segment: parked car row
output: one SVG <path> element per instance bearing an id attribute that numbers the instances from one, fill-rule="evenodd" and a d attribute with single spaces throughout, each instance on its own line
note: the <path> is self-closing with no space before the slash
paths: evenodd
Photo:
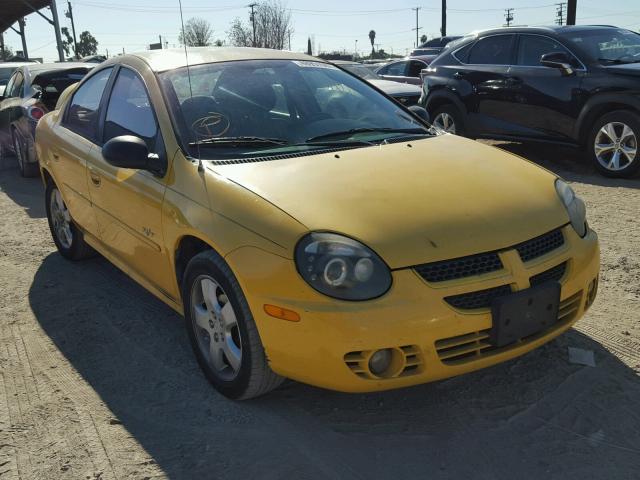
<path id="1" fill-rule="evenodd" d="M 28 177 L 38 176 L 39 172 L 38 162 L 35 153 L 34 138 L 37 122 L 48 112 L 54 110 L 60 94 L 69 86 L 80 81 L 95 65 L 90 63 L 68 63 L 44 64 L 28 63 L 17 66 L 5 67 L 0 62 L 0 72 L 5 68 L 11 68 L 13 71 L 0 98 L 0 156 L 11 152 L 16 156 L 22 175 Z"/>
<path id="2" fill-rule="evenodd" d="M 495 29 L 468 36 L 446 50 L 423 71 L 423 92 L 421 103 L 429 112 L 435 126 L 445 131 L 474 138 L 493 138 L 509 140 L 554 142 L 583 148 L 601 173 L 613 177 L 629 177 L 639 171 L 640 163 L 640 34 L 625 29 L 606 26 L 558 26 L 554 27 Z"/>
<path id="3" fill-rule="evenodd" d="M 120 56 L 98 65 L 79 84 L 67 88 L 56 109 L 40 118 L 36 131 L 36 152 L 46 189 L 45 204 L 52 237 L 62 257 L 77 261 L 99 252 L 183 316 L 197 362 L 216 389 L 234 400 L 266 394 L 287 378 L 327 388 L 353 392 L 385 390 L 437 380 L 483 368 L 526 353 L 566 331 L 591 305 L 596 295 L 599 265 L 598 238 L 587 222 L 585 206 L 568 185 L 554 174 L 500 150 L 453 135 L 434 133 L 430 125 L 368 82 L 336 65 L 301 54 L 260 49 L 192 48 L 185 57 L 183 50 L 160 50 Z"/>

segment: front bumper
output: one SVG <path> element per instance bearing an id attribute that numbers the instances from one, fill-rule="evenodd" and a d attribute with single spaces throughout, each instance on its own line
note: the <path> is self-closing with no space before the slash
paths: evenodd
<path id="1" fill-rule="evenodd" d="M 317 293 L 300 278 L 292 261 L 252 247 L 244 247 L 229 254 L 227 258 L 243 289 L 257 325 L 271 368 L 281 375 L 306 383 L 339 391 L 362 392 L 392 389 L 438 380 L 480 369 L 521 355 L 551 340 L 569 328 L 580 318 L 593 300 L 599 268 L 599 247 L 596 233 L 590 230 L 584 238 L 578 237 L 570 226 L 564 226 L 565 245 L 524 264 L 513 250 L 502 251 L 504 270 L 463 279 L 441 282 L 436 285 L 424 281 L 412 268 L 393 271 L 393 287 L 381 298 L 365 302 L 349 302 L 332 299 Z M 492 324 L 490 309 L 457 310 L 445 301 L 445 297 L 509 284 L 514 291 L 528 288 L 531 277 L 564 263 L 568 266 L 561 280 L 561 308 L 558 322 L 549 329 L 507 347 L 493 348 L 486 339 Z M 393 348 L 395 369 L 383 378 L 377 377 L 368 370 L 368 358 L 375 350 Z M 300 322 L 289 322 L 268 316 L 264 311 L 264 304 L 276 305 L 299 312 Z"/>

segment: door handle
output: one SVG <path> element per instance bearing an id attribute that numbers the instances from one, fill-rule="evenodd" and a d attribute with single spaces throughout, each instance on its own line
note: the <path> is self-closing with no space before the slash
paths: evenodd
<path id="1" fill-rule="evenodd" d="M 453 74 L 453 76 L 454 78 L 459 79 L 463 78 L 465 76 L 465 72 L 458 71 Z"/>
<path id="2" fill-rule="evenodd" d="M 101 179 L 99 175 L 95 170 L 91 169 L 89 169 L 89 173 L 91 180 L 92 183 L 97 187 L 99 187 L 101 183 Z"/>
<path id="3" fill-rule="evenodd" d="M 56 153 L 53 153 L 52 156 L 55 161 L 58 161 L 60 159 L 60 155 Z"/>

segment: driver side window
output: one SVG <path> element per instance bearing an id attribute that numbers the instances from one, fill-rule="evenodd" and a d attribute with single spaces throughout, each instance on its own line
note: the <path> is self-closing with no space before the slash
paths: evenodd
<path id="1" fill-rule="evenodd" d="M 570 52 L 560 43 L 550 38 L 537 35 L 521 35 L 519 40 L 517 58 L 517 65 L 526 66 L 540 66 L 540 58 L 545 54 L 558 52 L 565 53 L 571 60 L 572 67 L 579 68 L 580 64 Z"/>

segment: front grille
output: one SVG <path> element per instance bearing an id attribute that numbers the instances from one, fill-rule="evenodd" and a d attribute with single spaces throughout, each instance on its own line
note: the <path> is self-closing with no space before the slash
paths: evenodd
<path id="1" fill-rule="evenodd" d="M 530 286 L 536 286 L 542 284 L 549 281 L 560 281 L 564 275 L 566 271 L 567 267 L 567 262 L 562 262 L 564 263 L 558 265 L 539 274 L 535 275 L 530 278 Z"/>
<path id="2" fill-rule="evenodd" d="M 518 252 L 523 262 L 527 262 L 552 251 L 560 247 L 564 244 L 564 237 L 561 230 L 558 229 L 535 238 L 519 244 L 514 247 Z"/>
<path id="3" fill-rule="evenodd" d="M 424 279 L 429 282 L 439 282 L 467 277 L 502 270 L 503 265 L 497 253 L 493 252 L 452 259 L 425 264 L 414 267 L 415 271 Z"/>
<path id="4" fill-rule="evenodd" d="M 493 299 L 513 293 L 509 285 L 503 285 L 498 287 L 472 292 L 445 297 L 445 301 L 455 308 L 466 310 L 471 310 L 483 308 L 488 308 L 491 306 Z"/>
<path id="5" fill-rule="evenodd" d="M 437 354 L 441 362 L 447 365 L 458 365 L 474 361 L 488 356 L 506 351 L 537 339 L 556 329 L 563 327 L 574 319 L 580 307 L 582 295 L 581 291 L 560 302 L 557 322 L 549 328 L 521 339 L 514 343 L 503 347 L 495 347 L 489 341 L 490 329 L 473 332 L 436 341 L 435 346 Z"/>

